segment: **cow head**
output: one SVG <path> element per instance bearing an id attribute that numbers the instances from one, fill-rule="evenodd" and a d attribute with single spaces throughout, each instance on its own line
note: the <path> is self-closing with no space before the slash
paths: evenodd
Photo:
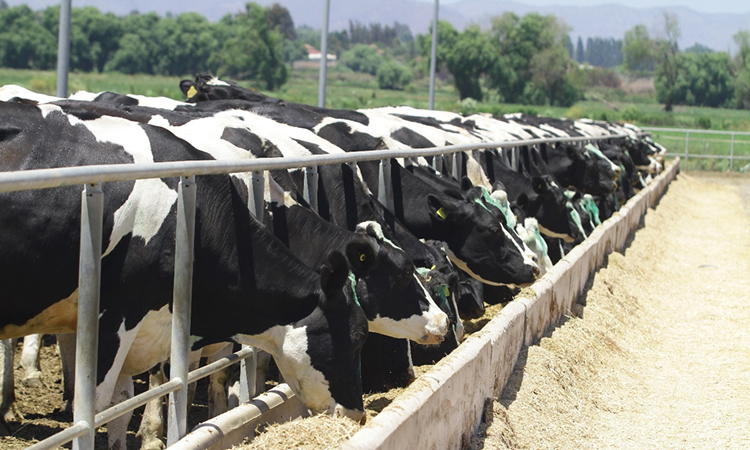
<path id="1" fill-rule="evenodd" d="M 222 81 L 211 75 L 205 74 L 197 74 L 194 80 L 184 80 L 180 81 L 180 88 L 189 103 L 195 103 L 212 100 L 240 99 L 252 102 L 278 104 L 283 102 L 279 99 L 270 97 L 243 87 L 234 82 L 228 81 Z"/>
<path id="2" fill-rule="evenodd" d="M 579 148 L 575 146 L 567 146 L 566 151 L 569 161 L 570 184 L 582 191 L 597 196 L 602 195 L 606 195 L 615 191 L 616 187 L 616 175 L 611 161 L 587 150 Z"/>
<path id="3" fill-rule="evenodd" d="M 446 191 L 444 196 L 429 194 L 427 198 L 430 218 L 434 227 L 442 231 L 447 245 L 446 251 L 451 260 L 461 269 L 482 282 L 493 285 L 524 285 L 532 283 L 539 271 L 533 260 L 529 259 L 524 250 L 513 237 L 514 233 L 486 207 L 481 191 L 477 188 L 470 191 L 463 196 L 459 192 Z"/>
<path id="4" fill-rule="evenodd" d="M 357 233 L 368 241 L 367 246 L 351 246 L 346 250 L 353 272 L 357 277 L 357 294 L 370 324 L 370 331 L 398 338 L 406 338 L 422 344 L 434 344 L 442 341 L 448 329 L 448 317 L 437 305 L 417 274 L 414 264 L 407 254 L 392 241 L 385 237 L 380 225 L 373 221 L 366 221 L 357 225 Z M 372 249 L 372 253 L 367 252 L 366 248 Z"/>
<path id="5" fill-rule="evenodd" d="M 534 193 L 530 195 L 521 194 L 516 202 L 524 211 L 527 217 L 536 218 L 539 230 L 547 236 L 560 238 L 567 242 L 573 242 L 580 238 L 580 231 L 571 217 L 571 212 L 568 206 L 569 201 L 564 192 L 557 184 L 552 176 L 547 175 L 539 177 L 532 177 L 532 184 Z"/>
<path id="6" fill-rule="evenodd" d="M 342 253 L 334 250 L 320 270 L 321 289 L 318 304 L 310 314 L 298 321 L 288 325 L 274 327 L 264 333 L 266 339 L 275 341 L 275 348 L 269 347 L 264 348 L 272 354 L 284 379 L 307 407 L 316 412 L 325 412 L 349 417 L 356 421 L 364 421 L 364 412 L 360 366 L 360 352 L 368 333 L 368 325 L 364 312 L 358 304 L 354 281 L 350 274 L 346 258 Z M 237 340 L 242 341 L 242 336 L 237 336 Z M 243 342 L 252 345 L 253 341 Z"/>

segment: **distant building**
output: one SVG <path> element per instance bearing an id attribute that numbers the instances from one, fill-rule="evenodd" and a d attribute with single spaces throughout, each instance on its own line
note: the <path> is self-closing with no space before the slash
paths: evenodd
<path id="1" fill-rule="evenodd" d="M 320 66 L 320 62 L 322 58 L 322 54 L 321 51 L 308 44 L 305 44 L 305 48 L 308 56 L 306 60 L 293 61 L 293 68 L 315 68 Z M 337 55 L 328 53 L 327 56 L 327 66 L 331 67 L 336 65 Z"/>

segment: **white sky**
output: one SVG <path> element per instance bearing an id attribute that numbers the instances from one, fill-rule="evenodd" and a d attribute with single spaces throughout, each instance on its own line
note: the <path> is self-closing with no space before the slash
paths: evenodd
<path id="1" fill-rule="evenodd" d="M 527 3 L 534 6 L 547 5 L 586 6 L 609 4 L 613 3 L 636 8 L 643 8 L 673 6 L 682 6 L 699 12 L 716 13 L 735 13 L 742 14 L 750 12 L 750 1 L 746 0 L 712 0 L 708 1 L 704 0 L 630 0 L 624 1 L 610 0 L 534 0 Z M 448 4 L 456 2 L 460 0 L 439 0 L 441 4 Z M 433 0 L 418 0 L 420 1 L 433 2 Z M 519 2 L 523 2 L 523 0 L 513 0 Z M 487 0 L 490 1 L 499 1 L 497 0 Z"/>

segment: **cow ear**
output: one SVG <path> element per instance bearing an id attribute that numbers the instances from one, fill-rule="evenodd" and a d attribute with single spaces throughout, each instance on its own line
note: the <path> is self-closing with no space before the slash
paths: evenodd
<path id="1" fill-rule="evenodd" d="M 545 181 L 542 177 L 534 177 L 533 176 L 532 181 L 533 188 L 536 193 L 541 194 L 547 191 L 547 187 Z"/>
<path id="2" fill-rule="evenodd" d="M 370 242 L 365 237 L 357 237 L 347 244 L 346 249 L 346 256 L 351 269 L 354 274 L 360 276 L 372 269 L 375 265 L 376 261 L 376 250 Z"/>
<path id="3" fill-rule="evenodd" d="M 325 295 L 325 302 L 321 306 L 330 306 L 334 303 L 341 300 L 344 296 L 343 289 L 349 274 L 349 267 L 347 263 L 346 258 L 340 251 L 332 251 L 328 257 L 328 262 L 322 265 L 320 270 L 321 284 L 322 289 Z"/>
<path id="4" fill-rule="evenodd" d="M 474 187 L 474 186 L 471 182 L 468 177 L 464 176 L 461 180 L 460 189 L 463 191 L 467 191 Z"/>
<path id="5" fill-rule="evenodd" d="M 180 89 L 188 100 L 192 99 L 198 92 L 193 81 L 189 80 L 182 80 L 180 83 Z"/>
<path id="6" fill-rule="evenodd" d="M 529 199 L 527 195 L 525 193 L 521 193 L 518 197 L 515 202 L 516 205 L 522 209 L 525 209 L 529 203 Z"/>
<path id="7" fill-rule="evenodd" d="M 438 222 L 446 222 L 453 211 L 453 207 L 445 203 L 440 199 L 434 195 L 430 194 L 427 198 L 428 204 L 429 214 L 433 221 Z"/>

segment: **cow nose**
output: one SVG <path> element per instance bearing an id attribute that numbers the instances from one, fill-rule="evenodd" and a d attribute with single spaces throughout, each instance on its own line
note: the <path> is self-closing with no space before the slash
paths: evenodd
<path id="1" fill-rule="evenodd" d="M 614 172 L 613 179 L 619 178 L 619 175 L 620 177 L 622 171 L 620 167 L 618 166 L 616 166 L 613 171 Z"/>
<path id="2" fill-rule="evenodd" d="M 539 277 L 541 272 L 539 267 L 535 265 L 532 269 L 532 272 L 535 278 L 537 278 Z"/>
<path id="3" fill-rule="evenodd" d="M 361 424 L 364 425 L 366 421 L 366 415 L 363 410 L 355 409 L 349 409 L 339 404 L 337 404 L 334 409 L 333 416 L 336 417 L 347 417 L 352 420 Z"/>

